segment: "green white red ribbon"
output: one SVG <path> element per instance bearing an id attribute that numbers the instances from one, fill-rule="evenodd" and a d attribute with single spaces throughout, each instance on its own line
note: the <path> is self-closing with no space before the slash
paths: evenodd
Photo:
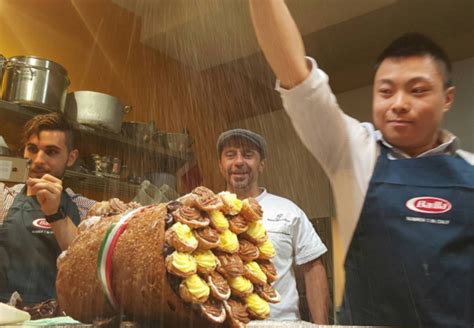
<path id="1" fill-rule="evenodd" d="M 129 220 L 135 215 L 149 208 L 157 206 L 155 205 L 150 205 L 135 209 L 122 216 L 118 222 L 111 224 L 106 233 L 101 243 L 99 251 L 97 264 L 98 268 L 98 277 L 103 291 L 110 304 L 115 310 L 119 310 L 119 304 L 117 299 L 113 292 L 111 284 L 112 257 L 114 250 L 119 238 L 126 228 Z"/>

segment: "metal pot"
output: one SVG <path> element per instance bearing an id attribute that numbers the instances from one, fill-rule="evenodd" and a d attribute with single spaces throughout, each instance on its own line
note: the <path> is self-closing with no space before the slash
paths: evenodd
<path id="1" fill-rule="evenodd" d="M 0 53 L 0 87 L 1 89 L 3 76 L 4 71 L 4 67 L 6 60 L 6 58 L 2 55 Z"/>
<path id="2" fill-rule="evenodd" d="M 1 98 L 4 100 L 18 103 L 25 106 L 55 111 L 61 111 L 64 107 L 68 87 L 70 83 L 67 72 L 61 65 L 49 60 L 32 56 L 18 56 L 7 59 L 4 69 Z"/>
<path id="3" fill-rule="evenodd" d="M 122 105 L 118 98 L 106 94 L 93 91 L 76 91 L 67 95 L 64 111 L 65 115 L 70 119 L 79 123 L 106 130 L 116 133 L 121 133 L 123 115 L 131 111 L 132 107 Z"/>
<path id="4" fill-rule="evenodd" d="M 123 122 L 122 127 L 122 133 L 129 138 L 134 139 L 138 141 L 147 143 L 151 142 L 153 137 L 155 133 L 155 126 L 153 121 L 149 122 L 141 122 L 131 121 L 129 122 Z"/>
<path id="5" fill-rule="evenodd" d="M 164 135 L 165 143 L 165 147 L 172 151 L 176 152 L 185 153 L 189 152 L 194 141 L 188 134 L 182 133 L 167 133 Z"/>

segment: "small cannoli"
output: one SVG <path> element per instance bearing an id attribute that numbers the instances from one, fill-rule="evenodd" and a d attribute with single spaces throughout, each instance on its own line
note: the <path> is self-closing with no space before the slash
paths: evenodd
<path id="1" fill-rule="evenodd" d="M 207 227 L 203 228 L 194 230 L 194 234 L 195 236 L 198 241 L 198 248 L 201 249 L 207 250 L 208 249 L 212 249 L 218 247 L 220 242 L 220 238 L 218 232 L 212 228 L 210 227 Z"/>
<path id="2" fill-rule="evenodd" d="M 174 248 L 180 252 L 188 253 L 192 253 L 198 246 L 198 241 L 193 234 L 192 230 L 187 225 L 177 222 L 165 232 L 165 240 L 168 245 Z"/>
<path id="3" fill-rule="evenodd" d="M 267 260 L 272 258 L 276 256 L 276 252 L 274 247 L 271 241 L 270 240 L 266 240 L 266 241 L 259 245 L 258 244 L 259 253 L 260 251 L 259 259 Z"/>
<path id="4" fill-rule="evenodd" d="M 192 191 L 192 194 L 195 195 L 195 203 L 198 208 L 204 211 L 209 212 L 215 210 L 220 210 L 224 205 L 220 197 L 211 190 L 205 187 L 201 186 L 196 188 Z"/>
<path id="5" fill-rule="evenodd" d="M 252 282 L 248 279 L 242 276 L 239 276 L 234 278 L 230 278 L 228 282 L 231 289 L 231 293 L 233 296 L 240 297 L 245 297 L 249 295 L 253 292 L 254 288 Z"/>
<path id="6" fill-rule="evenodd" d="M 267 278 L 268 283 L 272 283 L 278 279 L 278 276 L 276 268 L 272 262 L 268 260 L 258 260 L 257 262 L 262 270 L 265 274 Z"/>
<path id="7" fill-rule="evenodd" d="M 244 265 L 244 276 L 248 279 L 253 283 L 257 285 L 262 285 L 267 283 L 267 278 L 265 274 L 257 263 L 253 261 L 250 261 Z"/>
<path id="8" fill-rule="evenodd" d="M 238 255 L 234 254 L 219 253 L 218 256 L 219 263 L 218 261 L 217 271 L 221 274 L 228 279 L 237 277 L 243 275 L 244 270 L 243 263 L 241 259 Z"/>
<path id="9" fill-rule="evenodd" d="M 214 271 L 207 276 L 207 282 L 211 290 L 211 293 L 214 298 L 218 300 L 226 300 L 230 297 L 231 293 L 230 287 L 227 281 L 222 275 L 215 271 Z"/>
<path id="10" fill-rule="evenodd" d="M 218 210 L 214 210 L 214 211 L 209 212 L 210 224 L 210 226 L 220 233 L 221 233 L 228 229 L 229 227 L 229 222 L 222 212 Z"/>
<path id="11" fill-rule="evenodd" d="M 188 303 L 201 304 L 205 303 L 208 299 L 210 292 L 209 287 L 203 279 L 196 274 L 193 274 L 182 281 L 179 287 L 179 294 L 182 299 Z"/>
<path id="12" fill-rule="evenodd" d="M 245 302 L 247 306 L 247 310 L 251 316 L 252 317 L 256 319 L 263 320 L 267 319 L 269 317 L 270 313 L 270 308 L 268 302 L 263 299 L 258 295 L 255 293 L 253 293 L 246 297 L 245 298 Z"/>
<path id="13" fill-rule="evenodd" d="M 261 206 L 255 198 L 251 197 L 248 198 L 243 200 L 242 203 L 242 207 L 240 213 L 247 221 L 251 222 L 256 221 L 262 219 L 263 213 L 262 207 Z"/>
<path id="14" fill-rule="evenodd" d="M 221 199 L 223 203 L 222 212 L 227 215 L 236 215 L 241 211 L 242 205 L 242 200 L 238 199 L 236 194 L 228 192 L 229 191 L 223 191 L 218 194 L 218 195 Z"/>
<path id="15" fill-rule="evenodd" d="M 220 239 L 220 243 L 219 244 L 218 249 L 224 252 L 230 253 L 232 254 L 238 252 L 239 248 L 239 242 L 236 234 L 235 234 L 229 230 L 225 230 L 225 231 L 219 234 Z"/>
<path id="16" fill-rule="evenodd" d="M 227 321 L 230 327 L 235 328 L 245 328 L 246 324 L 250 322 L 249 314 L 247 310 L 247 306 L 239 300 L 234 299 L 230 299 L 223 302 L 227 313 Z"/>
<path id="17" fill-rule="evenodd" d="M 197 272 L 197 267 L 196 262 L 193 256 L 189 254 L 175 251 L 166 257 L 165 264 L 167 271 L 172 274 L 184 278 L 189 277 Z"/>
<path id="18" fill-rule="evenodd" d="M 254 221 L 250 223 L 249 222 L 249 227 L 245 233 L 241 234 L 242 238 L 246 239 L 250 241 L 256 245 L 260 245 L 268 239 L 268 236 L 266 230 L 260 221 Z"/>
<path id="19" fill-rule="evenodd" d="M 229 224 L 229 229 L 233 232 L 237 234 L 239 234 L 243 233 L 247 231 L 249 226 L 248 221 L 244 219 L 242 215 L 238 215 L 234 216 L 228 220 Z"/>
<path id="20" fill-rule="evenodd" d="M 195 229 L 196 228 L 202 228 L 208 226 L 210 222 L 209 218 L 202 216 L 200 210 L 190 207 L 186 206 L 182 206 L 173 212 L 173 215 L 176 221 L 187 225 L 191 228 Z"/>
<path id="21" fill-rule="evenodd" d="M 243 261 L 245 262 L 249 262 L 254 260 L 258 258 L 259 256 L 259 252 L 258 248 L 254 244 L 247 240 L 239 240 L 239 249 L 238 254 Z"/>
<path id="22" fill-rule="evenodd" d="M 218 323 L 219 324 L 224 322 L 226 318 L 226 312 L 223 303 L 219 301 L 217 301 L 211 298 L 210 297 L 207 301 L 199 306 L 200 307 L 201 315 L 210 321 L 214 323 Z"/>
<path id="23" fill-rule="evenodd" d="M 217 258 L 212 251 L 208 250 L 198 250 L 193 253 L 193 255 L 197 264 L 197 272 L 203 274 L 208 274 L 215 270 L 217 266 Z"/>
<path id="24" fill-rule="evenodd" d="M 255 288 L 256 293 L 265 300 L 270 303 L 279 303 L 281 299 L 280 294 L 269 284 L 265 284 L 261 285 L 256 285 Z"/>

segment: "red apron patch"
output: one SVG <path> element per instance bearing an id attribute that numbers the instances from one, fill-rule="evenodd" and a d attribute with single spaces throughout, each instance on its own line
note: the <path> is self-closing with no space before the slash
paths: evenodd
<path id="1" fill-rule="evenodd" d="M 37 219 L 32 222 L 33 226 L 38 227 L 36 228 L 47 229 L 51 229 L 51 225 L 43 218 L 38 218 L 40 219 Z"/>
<path id="2" fill-rule="evenodd" d="M 438 214 L 448 212 L 452 207 L 451 203 L 445 199 L 434 197 L 425 196 L 423 197 L 418 197 L 410 199 L 406 203 L 406 207 L 413 211 L 424 213 Z"/>

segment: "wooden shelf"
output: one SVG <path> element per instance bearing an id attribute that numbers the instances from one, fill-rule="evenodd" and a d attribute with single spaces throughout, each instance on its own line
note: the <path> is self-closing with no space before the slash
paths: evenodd
<path id="1" fill-rule="evenodd" d="M 121 135 L 79 124 L 76 122 L 72 122 L 76 129 L 80 133 L 82 138 L 99 138 L 105 142 L 111 142 L 123 148 L 133 149 L 134 152 L 145 152 L 158 158 L 163 158 L 175 165 L 171 165 L 177 169 L 182 166 L 186 162 L 192 158 L 192 153 L 186 153 L 176 152 L 166 149 L 160 145 L 152 143 L 144 143 L 134 139 Z M 3 122 L 11 121 L 17 128 L 19 124 L 24 124 L 27 120 L 36 115 L 45 113 L 44 110 L 26 107 L 20 105 L 15 103 L 0 100 L 0 120 Z"/>
<path id="2" fill-rule="evenodd" d="M 127 200 L 128 201 L 135 197 L 141 185 L 130 184 L 116 179 L 73 171 L 67 170 L 63 179 L 65 186 L 69 186 L 76 192 L 87 194 L 88 197 L 99 200 L 108 199 L 112 197 L 117 197 L 123 200 Z M 96 197 L 92 197 L 93 194 Z"/>

